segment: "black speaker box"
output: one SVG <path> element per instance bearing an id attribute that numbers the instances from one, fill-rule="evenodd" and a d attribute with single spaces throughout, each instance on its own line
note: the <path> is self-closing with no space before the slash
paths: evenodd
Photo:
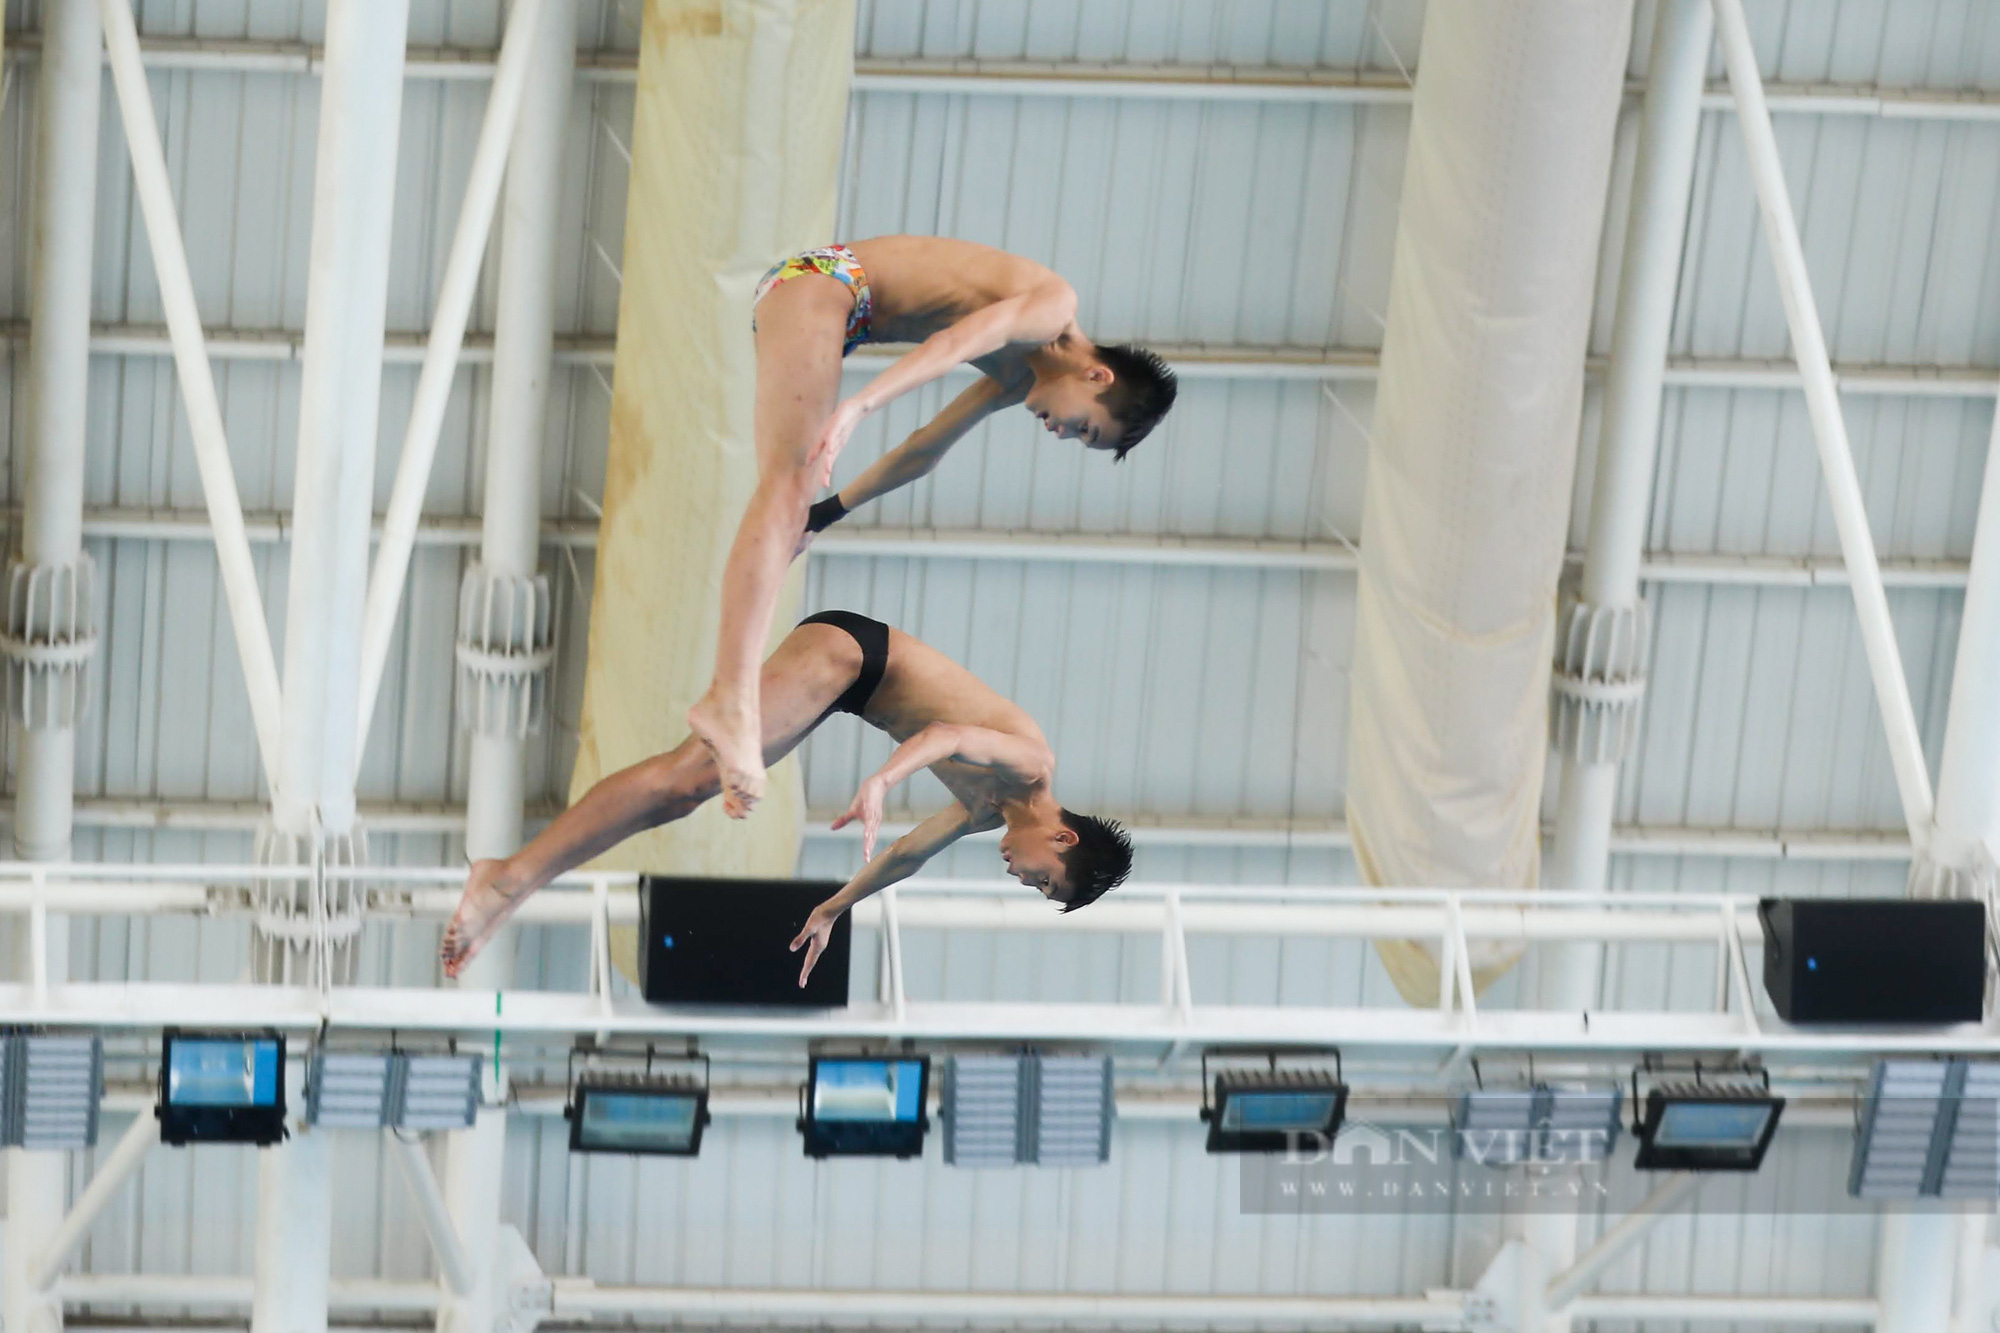
<path id="1" fill-rule="evenodd" d="M 1777 1012 L 1789 1023 L 1934 1025 L 1979 1021 L 1982 1016 L 1986 961 L 1986 912 L 1982 902 L 1893 899 L 1836 899 L 1764 898 L 1758 912 L 1764 931 L 1764 982 Z"/>
<path id="2" fill-rule="evenodd" d="M 813 909 L 844 887 L 841 881 L 767 880 L 647 875 L 640 881 L 640 945 L 638 956 L 642 994 L 648 1003 L 696 1005 L 752 1005 L 797 1008 L 845 1007 L 849 993 L 851 913 L 842 913 L 805 987 L 797 984 L 806 951 L 792 952 L 789 947 Z"/>

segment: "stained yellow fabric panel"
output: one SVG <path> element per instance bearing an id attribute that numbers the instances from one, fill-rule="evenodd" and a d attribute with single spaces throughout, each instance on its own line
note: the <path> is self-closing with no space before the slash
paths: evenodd
<path id="1" fill-rule="evenodd" d="M 854 0 L 647 0 L 641 33 L 607 470 L 593 594 L 580 746 L 571 786 L 572 800 L 603 776 L 672 747 L 687 735 L 683 713 L 707 686 L 715 652 L 720 574 L 756 477 L 753 419 L 755 360 L 750 324 L 753 287 L 769 266 L 789 253 L 833 241 L 837 172 L 852 68 Z M 804 810 L 796 763 L 773 769 L 768 795 L 747 822 L 733 825 L 714 801 L 691 818 L 633 839 L 593 863 L 602 868 L 783 877 L 794 872 Z M 774 643 L 796 619 L 802 576 L 795 568 L 774 622 Z M 613 951 L 627 970 L 633 943 L 625 931 Z"/>

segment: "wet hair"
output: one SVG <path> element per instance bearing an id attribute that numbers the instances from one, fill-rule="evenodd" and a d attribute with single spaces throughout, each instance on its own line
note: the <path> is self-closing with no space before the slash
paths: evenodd
<path id="1" fill-rule="evenodd" d="M 1133 854 L 1130 838 L 1117 822 L 1071 812 L 1065 808 L 1061 810 L 1062 823 L 1079 838 L 1076 844 L 1061 855 L 1068 887 L 1068 895 L 1063 904 L 1065 914 L 1088 905 L 1125 880 L 1131 869 Z"/>
<path id="2" fill-rule="evenodd" d="M 1115 448 L 1114 461 L 1119 461 L 1149 434 L 1172 407 L 1177 394 L 1177 376 L 1155 352 L 1131 344 L 1099 345 L 1095 350 L 1096 359 L 1112 371 L 1115 381 L 1099 396 L 1109 413 L 1121 425 L 1121 439 Z"/>

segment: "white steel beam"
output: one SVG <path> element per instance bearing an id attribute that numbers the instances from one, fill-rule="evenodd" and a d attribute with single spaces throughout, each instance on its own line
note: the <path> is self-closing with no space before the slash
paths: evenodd
<path id="1" fill-rule="evenodd" d="M 1843 558 L 1849 570 L 1856 612 L 1909 834 L 1919 850 L 1930 833 L 1934 816 L 1931 783 L 1880 576 L 1877 557 L 1798 230 L 1786 186 L 1762 82 L 1741 0 L 1713 0 L 1715 19 L 1751 173 L 1799 367 Z"/>
<path id="2" fill-rule="evenodd" d="M 1876 1323 L 1877 1305 L 1873 1299 L 1859 1298 L 1744 1296 L 1682 1296 L 1648 1293 L 1643 1294 L 1586 1296 L 1577 1298 L 1570 1308 L 1577 1318 L 1624 1321 L 1685 1321 L 1703 1324 L 1748 1322 L 1869 1327 Z"/>
<path id="3" fill-rule="evenodd" d="M 1354 552 L 1339 543 L 1154 534 L 1072 534 L 964 529 L 863 527 L 827 529 L 814 543 L 814 555 L 832 558 L 978 559 L 1069 563 L 1264 569 L 1336 574 L 1355 572 Z M 1784 588 L 1847 587 L 1848 575 L 1839 559 L 1655 551 L 1641 558 L 1642 583 Z M 204 511 L 95 505 L 84 510 L 83 533 L 87 539 L 209 542 L 213 536 Z M 1880 565 L 1885 588 L 1949 590 L 1967 586 L 1969 562 L 1949 559 L 1890 559 Z M 466 548 L 483 542 L 482 519 L 473 515 L 423 515 L 413 540 L 417 546 Z M 582 518 L 543 519 L 539 537 L 542 544 L 594 550 L 598 535 L 598 520 Z M 281 511 L 250 511 L 244 517 L 246 538 L 254 544 L 289 541 L 290 517 Z M 1583 552 L 1570 552 L 1569 561 L 1581 562 Z M 382 519 L 376 518 L 372 532 L 379 536 Z M 18 521 L 0 513 L 0 524 Z"/>
<path id="4" fill-rule="evenodd" d="M 902 1312 L 913 1299 L 935 1299 L 956 1308 L 956 1317 L 969 1320 L 973 1302 L 1000 1322 L 1039 1318 L 1052 1301 L 1092 1302 L 1088 1323 L 1097 1327 L 1152 1329 L 1187 1321 L 1285 1327 L 1338 1327 L 1342 1309 L 1359 1309 L 1349 1297 L 1126 1297 L 992 1291 L 888 1293 L 783 1290 L 783 1311 L 749 1309 L 765 1291 L 743 1287 L 598 1287 L 586 1279 L 558 1279 L 558 1296 L 572 1309 L 648 1301 L 655 1311 L 678 1312 L 680 1299 L 697 1299 L 712 1309 L 726 1307 L 773 1327 L 825 1327 L 807 1306 L 811 1296 L 837 1298 L 845 1315 L 861 1320 L 876 1294 Z M 1661 1292 L 1576 1298 L 1575 1315 L 1592 1319 L 1686 1319 L 1703 1323 L 1826 1323 L 1833 1326 L 1874 1324 L 1874 1301 L 1836 1297 L 1771 1297 L 1767 1295 L 1705 1295 L 1685 1298 Z M 62 1300 L 73 1305 L 243 1309 L 250 1304 L 250 1280 L 245 1277 L 186 1277 L 156 1273 L 92 1273 L 62 1279 Z M 424 1313 L 438 1306 L 438 1289 L 427 1284 L 383 1281 L 334 1281 L 329 1295 L 335 1308 Z M 1442 1332 L 1467 1328 L 1460 1292 L 1440 1291 L 1421 1297 L 1360 1297 L 1368 1312 L 1406 1310 L 1403 1321 Z"/>
<path id="5" fill-rule="evenodd" d="M 1432 1010 L 1205 1004 L 1198 988 L 1177 987 L 1170 1004 L 1146 999 L 1091 1005 L 877 1000 L 825 1015 L 692 1016 L 614 998 L 601 969 L 589 993 L 512 991 L 501 1014 L 491 993 L 429 988 L 340 987 L 329 993 L 295 986 L 72 984 L 54 992 L 20 984 L 0 989 L 0 1022 L 130 1030 L 223 1023 L 250 1011 L 285 1029 L 400 1030 L 563 1039 L 590 1032 L 637 1035 L 692 1031 L 719 1043 L 776 1039 L 1081 1040 L 1169 1053 L 1192 1044 L 1323 1044 L 1333 1032 L 1351 1051 L 1425 1062 L 1492 1051 L 1620 1060 L 1640 1051 L 1733 1052 L 1854 1062 L 1892 1053 L 2000 1053 L 2000 1034 L 1976 1024 L 1887 1032 L 1845 1032 L 1746 1025 L 1719 989 L 1711 1012 L 1496 1010 L 1473 1006 L 1469 984 Z M 899 887 L 898 915 L 908 923 L 936 928 L 1157 933 L 1185 972 L 1180 934 L 1267 935 L 1276 938 L 1430 936 L 1462 958 L 1468 939 L 1689 941 L 1709 945 L 1717 969 L 1733 971 L 1742 1000 L 1741 943 L 1756 936 L 1749 897 L 1688 892 L 1604 894 L 1271 886 L 1134 885 L 1081 921 L 1067 921 L 1017 893 L 948 881 L 911 881 Z M 262 867 L 65 867 L 51 900 L 64 912 L 125 906 L 135 878 L 151 875 L 164 885 L 161 908 L 205 910 L 184 893 L 189 883 L 215 883 L 207 911 L 245 910 L 241 886 L 263 874 Z M 366 914 L 382 922 L 441 916 L 452 909 L 456 870 L 358 869 L 354 877 L 381 888 L 363 901 Z M 526 919 L 588 921 L 593 942 L 635 910 L 628 875 L 577 878 L 587 892 L 552 887 L 522 908 Z M 48 872 L 31 865 L 0 886 L 0 912 L 34 911 L 35 878 Z M 869 903 L 856 908 L 857 926 L 883 928 L 887 906 Z"/>
<path id="6" fill-rule="evenodd" d="M 1379 369 L 1375 349 L 1153 344 L 1182 379 L 1333 382 L 1373 382 Z M 1859 397 L 1991 398 L 2000 392 L 2000 371 L 1987 367 L 1855 362 L 1834 364 L 1833 373 L 1839 392 Z M 1682 356 L 1669 359 L 1662 383 L 1669 388 L 1780 391 L 1802 389 L 1804 380 L 1794 362 L 1754 358 Z M 210 359 L 283 363 L 303 360 L 303 333 L 296 330 L 218 326 L 204 331 Z M 90 350 L 104 356 L 161 357 L 172 355 L 169 333 L 162 325 L 93 324 Z M 597 335 L 565 334 L 552 340 L 556 364 L 610 369 L 615 351 L 612 338 Z M 391 331 L 385 338 L 384 360 L 387 365 L 421 364 L 429 334 Z M 855 352 L 844 368 L 856 374 L 873 373 L 893 360 L 898 344 L 880 344 Z M 467 332 L 458 365 L 491 365 L 494 354 L 492 333 Z M 29 328 L 23 321 L 0 321 L 0 340 L 26 342 Z M 1587 375 L 1602 376 L 1608 359 L 1590 356 L 1585 362 Z"/>
<path id="7" fill-rule="evenodd" d="M 462 1298 L 473 1291 L 473 1265 L 438 1182 L 424 1140 L 385 1130 L 385 1141 L 389 1144 L 418 1203 L 421 1218 L 439 1265 L 440 1275 L 447 1292 Z"/>
<path id="8" fill-rule="evenodd" d="M 100 14 L 143 218 L 156 272 L 221 571 L 227 605 L 244 674 L 265 773 L 278 773 L 281 710 L 279 680 L 260 594 L 243 527 L 242 512 L 212 374 L 204 346 L 184 244 L 129 0 L 100 0 Z"/>
<path id="9" fill-rule="evenodd" d="M 1833 862 L 1905 862 L 1911 856 L 1908 841 L 1900 830 L 1739 830 L 1709 827 L 1627 825 L 1613 831 L 1612 850 L 1615 855 Z M 1247 849 L 1342 849 L 1352 846 L 1344 821 L 1330 819 L 1177 821 L 1132 814 L 1127 827 L 1137 845 Z M 77 827 L 252 833 L 266 812 L 264 806 L 248 801 L 83 797 L 76 802 Z M 447 801 L 362 801 L 356 808 L 371 830 L 383 833 L 463 834 L 467 821 L 463 807 Z M 860 835 L 850 828 L 834 832 L 826 827 L 835 812 L 809 813 L 808 840 L 853 842 Z M 528 820 L 547 822 L 559 807 L 538 804 L 527 809 Z M 897 836 L 913 827 L 912 821 L 894 818 L 882 825 L 885 836 Z M 0 823 L 12 818 L 11 805 L 0 800 Z"/>
<path id="10" fill-rule="evenodd" d="M 1407 106 L 1413 97 L 1409 78 L 1400 70 L 1304 70 L 1297 67 L 859 57 L 855 62 L 855 90 L 865 92 L 1036 97 L 1288 102 Z M 1774 81 L 1767 84 L 1767 100 L 1773 112 L 1827 116 L 1982 122 L 2000 120 L 2000 96 L 1990 91 Z M 295 40 L 147 37 L 144 57 L 149 68 L 198 72 L 318 74 L 323 61 L 323 48 Z M 407 69 L 411 79 L 464 81 L 492 79 L 496 56 L 490 48 L 412 47 Z M 594 82 L 631 83 L 637 75 L 634 52 L 608 49 L 577 53 L 577 78 Z M 13 34 L 4 56 L 10 61 L 36 59 L 41 34 L 28 31 Z M 1705 90 L 1703 109 L 1725 113 L 1735 108 L 1726 84 Z M 1645 86 L 1628 84 L 1627 96 L 1641 96 Z"/>
<path id="11" fill-rule="evenodd" d="M 38 1293 L 50 1290 L 65 1263 L 104 1208 L 141 1165 L 147 1152 L 159 1142 L 159 1122 L 151 1113 L 136 1114 L 131 1125 L 103 1161 L 66 1216 L 40 1246 L 32 1262 L 23 1266 L 30 1288 Z"/>
<path id="12" fill-rule="evenodd" d="M 56 1288 L 64 1305 L 97 1307 L 118 1306 L 219 1308 L 248 1311 L 253 1303 L 254 1278 L 248 1277 L 165 1274 L 80 1274 L 63 1277 Z M 435 1285 L 377 1280 L 335 1279 L 329 1285 L 329 1308 L 384 1313 L 429 1313 L 437 1308 L 440 1296 Z"/>
<path id="13" fill-rule="evenodd" d="M 1597 1275 L 1640 1240 L 1671 1210 L 1692 1195 L 1702 1182 L 1702 1176 L 1689 1172 L 1673 1173 L 1601 1235 L 1593 1245 L 1564 1270 L 1550 1278 L 1544 1297 L 1549 1311 L 1569 1310 L 1575 1315 L 1574 1302 Z"/>
<path id="14" fill-rule="evenodd" d="M 417 524 L 434 457 L 524 91 L 530 54 L 544 0 L 516 0 L 511 10 L 446 265 L 386 515 L 383 536 L 368 583 L 361 642 L 359 723 L 353 752 L 358 761 L 365 744 L 401 598 Z"/>
<path id="15" fill-rule="evenodd" d="M 1206 1327 L 1218 1324 L 1321 1328 L 1418 1326 L 1438 1330 L 1466 1329 L 1463 1295 L 1446 1291 L 1418 1297 L 1280 1297 L 1075 1294 L 1004 1292 L 873 1291 L 790 1289 L 601 1287 L 587 1279 L 557 1278 L 552 1317 L 563 1322 L 608 1316 L 648 1316 L 718 1322 L 754 1319 L 765 1325 L 822 1327 L 829 1320 L 903 1321 L 938 1320 L 960 1325 L 998 1322 L 1047 1321 L 1121 1327 Z"/>

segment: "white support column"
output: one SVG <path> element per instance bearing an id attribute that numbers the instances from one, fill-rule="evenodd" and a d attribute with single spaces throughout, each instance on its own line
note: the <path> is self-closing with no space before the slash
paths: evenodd
<path id="1" fill-rule="evenodd" d="M 1954 1276 L 1959 1242 L 1959 1217 L 1947 1212 L 1886 1212 L 1882 1215 L 1877 1258 L 1877 1333 L 1940 1333 L 1948 1328 L 1955 1296 Z"/>
<path id="2" fill-rule="evenodd" d="M 328 1323 L 332 1229 L 330 1135 L 294 1124 L 292 1137 L 282 1145 L 259 1150 L 257 1241 L 254 1258 L 251 1333 L 325 1333 Z M 292 1093 L 299 1093 L 298 1082 L 293 1079 Z"/>
<path id="3" fill-rule="evenodd" d="M 549 580 L 540 574 L 540 470 L 552 360 L 555 251 L 575 50 L 575 0 L 545 0 L 526 69 L 522 100 L 506 170 L 500 253 L 481 550 L 463 578 L 459 643 L 461 717 L 471 732 L 466 851 L 474 859 L 511 854 L 521 844 L 524 802 L 523 739 L 546 715 L 546 673 L 554 647 Z M 516 930 L 510 924 L 476 958 L 461 983 L 473 989 L 504 989 L 512 984 Z"/>
<path id="4" fill-rule="evenodd" d="M 363 617 L 360 702 L 355 752 L 358 758 L 369 727 L 406 578 L 424 492 L 427 485 L 512 139 L 523 99 L 530 50 L 538 29 L 543 0 L 515 0 L 502 44 L 494 80 L 445 269 L 384 524 L 383 537 L 370 574 Z"/>
<path id="5" fill-rule="evenodd" d="M 257 859 L 271 864 L 345 866 L 366 863 L 366 836 L 354 817 L 362 603 L 365 593 L 407 22 L 407 0 L 337 0 L 329 7 L 321 95 L 293 506 L 280 751 L 270 824 L 258 833 Z M 318 880 L 275 879 L 260 884 L 256 965 L 264 979 L 298 979 L 321 930 L 336 952 L 326 964 L 345 974 L 361 927 L 354 897 L 338 874 Z"/>
<path id="6" fill-rule="evenodd" d="M 454 1292 L 449 1273 L 440 1273 L 443 1290 L 436 1326 L 437 1333 L 489 1333 L 499 1312 L 496 1295 L 501 1247 L 501 1182 L 507 1112 L 497 1106 L 481 1107 L 474 1128 L 448 1134 L 444 1197 L 452 1231 L 463 1240 L 465 1291 Z"/>
<path id="7" fill-rule="evenodd" d="M 96 184 L 102 80 L 102 31 L 95 0 L 52 0 L 43 9 L 36 127 L 38 174 L 34 198 L 34 265 L 27 381 L 27 421 L 22 519 L 7 571 L 6 622 L 0 629 L 7 703 L 18 731 L 14 849 L 21 860 L 69 860 L 73 822 L 74 724 L 85 694 L 85 671 L 95 645 L 91 563 L 82 546 L 83 484 Z M 10 1333 L 54 1333 L 62 1327 L 61 1302 L 27 1271 L 63 1217 L 68 1173 L 65 1154 L 6 1151 L 5 1263 L 0 1269 L 0 1321 Z M 67 979 L 67 918 L 50 918 L 43 939 L 21 930 L 17 976 L 42 975 L 57 986 Z"/>
<path id="8" fill-rule="evenodd" d="M 1907 828 L 1918 853 L 1928 843 L 1934 816 L 1932 790 L 1839 399 L 1778 152 L 1762 81 L 1741 0 L 1713 0 L 1717 31 L 1800 373 L 1828 494 Z"/>
<path id="9" fill-rule="evenodd" d="M 1707 0 L 1663 0 L 1657 12 L 1635 162 L 1633 186 L 1603 408 L 1588 541 L 1579 600 L 1567 608 L 1559 629 L 1551 714 L 1553 739 L 1561 759 L 1558 815 L 1545 881 L 1552 888 L 1597 891 L 1606 884 L 1619 766 L 1634 736 L 1647 660 L 1648 616 L 1639 583 L 1659 426 L 1660 406 L 1701 114 L 1701 100 L 1713 26 Z M 1602 951 L 1594 945 L 1571 945 L 1546 954 L 1541 977 L 1541 1002 L 1548 1007 L 1584 1010 L 1598 1007 Z"/>
<path id="10" fill-rule="evenodd" d="M 353 818 L 361 608 L 365 583 L 407 21 L 407 0 L 334 0 L 327 10 L 296 471 L 280 753 L 273 779 L 272 823 L 259 836 L 258 860 L 283 864 L 364 863 L 365 841 Z M 322 1333 L 327 1328 L 331 1248 L 330 1146 L 328 1136 L 299 1126 L 287 1143 L 261 1153 L 252 1333 Z M 357 898 L 340 878 L 321 874 L 302 880 L 275 877 L 259 884 L 257 965 L 267 979 L 288 979 L 322 941 L 350 946 L 361 927 Z"/>
<path id="11" fill-rule="evenodd" d="M 82 548 L 84 458 L 102 51 L 101 25 L 93 0 L 57 0 L 44 10 L 37 121 L 38 178 L 34 203 L 35 257 L 28 376 L 28 423 L 22 518 L 7 575 L 6 624 L 0 633 L 10 710 L 20 728 L 14 851 L 23 860 L 68 860 L 73 790 L 74 722 L 82 701 L 85 665 L 95 646 L 90 563 Z"/>

